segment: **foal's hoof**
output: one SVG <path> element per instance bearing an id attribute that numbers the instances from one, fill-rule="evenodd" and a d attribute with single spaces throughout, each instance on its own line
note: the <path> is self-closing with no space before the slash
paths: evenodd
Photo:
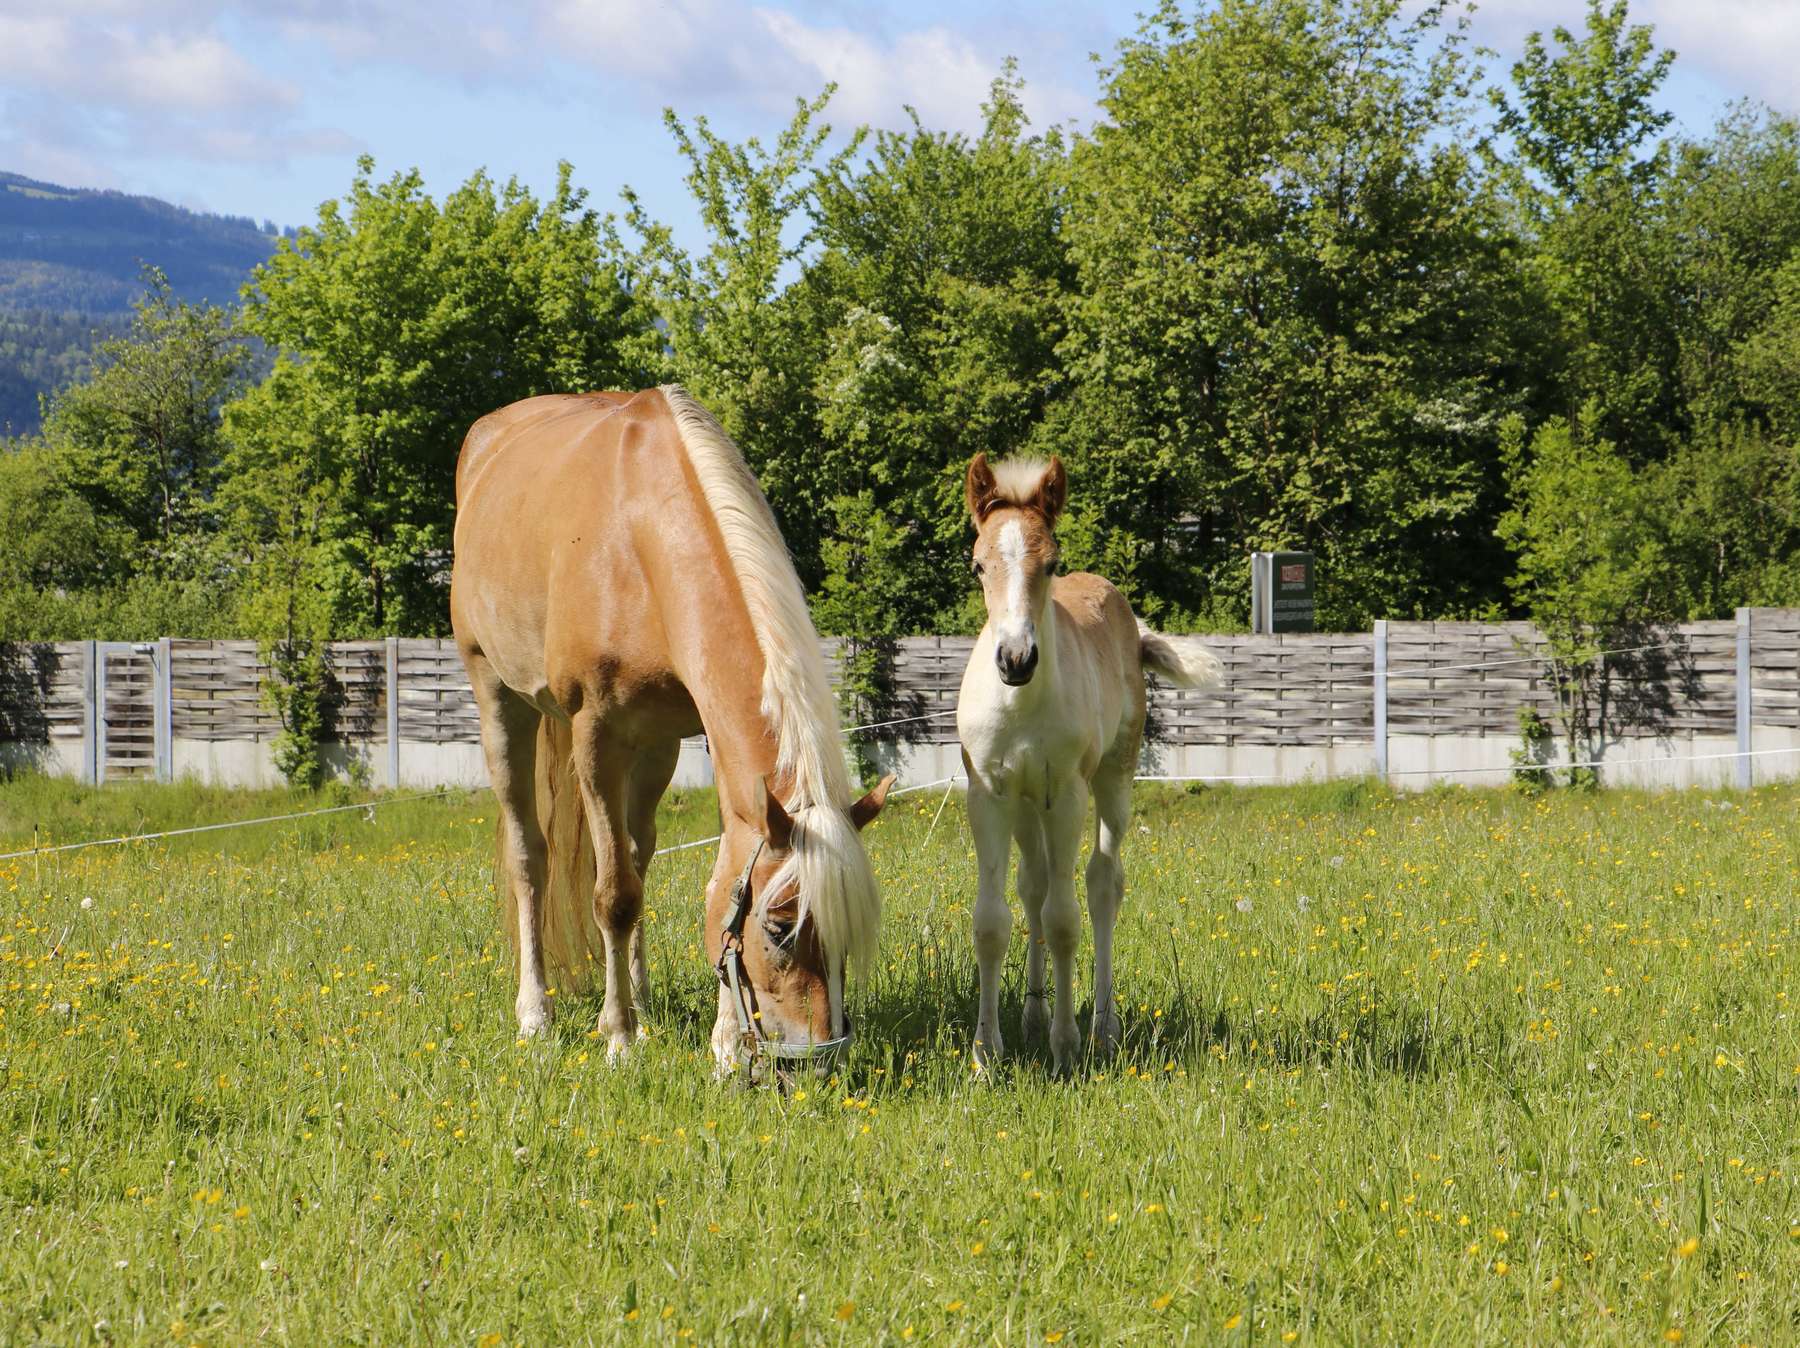
<path id="1" fill-rule="evenodd" d="M 1072 1075 L 1080 1054 L 1081 1040 L 1079 1029 L 1072 1023 L 1064 1027 L 1053 1023 L 1049 1032 L 1055 1073 L 1059 1076 Z"/>
<path id="2" fill-rule="evenodd" d="M 645 1037 L 642 1031 L 627 1027 L 612 1027 L 600 1026 L 600 1033 L 607 1043 L 607 1055 L 609 1063 L 617 1063 L 623 1061 L 641 1038 Z"/>
<path id="3" fill-rule="evenodd" d="M 1110 1060 L 1117 1052 L 1121 1039 L 1121 1024 L 1116 1012 L 1109 1008 L 1103 1011 L 1096 1011 L 1091 1029 L 1090 1050 L 1096 1059 L 1103 1061 Z"/>
<path id="4" fill-rule="evenodd" d="M 1022 1019 L 1022 1032 L 1027 1039 L 1034 1041 L 1041 1039 L 1048 1029 L 1050 1019 L 1047 995 L 1027 993 L 1023 1004 Z"/>
<path id="5" fill-rule="evenodd" d="M 552 1023 L 552 1013 L 548 1002 L 529 1004 L 520 1004 L 516 1009 L 520 1038 L 531 1038 L 547 1031 Z"/>
<path id="6" fill-rule="evenodd" d="M 997 1066 L 1004 1056 L 1004 1045 L 998 1029 L 987 1032 L 978 1031 L 971 1050 L 972 1061 L 976 1071 L 985 1072 Z"/>

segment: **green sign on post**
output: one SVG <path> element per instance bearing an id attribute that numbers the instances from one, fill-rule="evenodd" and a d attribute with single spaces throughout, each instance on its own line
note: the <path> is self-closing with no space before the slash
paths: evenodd
<path id="1" fill-rule="evenodd" d="M 1315 559 L 1313 554 L 1304 552 L 1254 552 L 1252 556 L 1252 631 L 1258 634 L 1313 631 L 1315 620 Z"/>

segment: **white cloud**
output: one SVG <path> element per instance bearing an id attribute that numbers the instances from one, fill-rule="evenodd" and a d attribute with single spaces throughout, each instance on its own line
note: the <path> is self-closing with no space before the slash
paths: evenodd
<path id="1" fill-rule="evenodd" d="M 98 166 L 122 155 L 152 154 L 200 160 L 219 158 L 277 164 L 316 145 L 340 147 L 349 141 L 343 132 L 299 125 L 303 91 L 253 62 L 218 30 L 218 15 L 206 8 L 159 0 L 65 0 L 47 12 L 0 14 L 0 74 L 9 94 L 9 131 L 0 141 L 11 165 L 88 184 L 116 178 Z M 57 116 L 25 111 L 48 106 Z"/>
<path id="2" fill-rule="evenodd" d="M 970 131 L 980 124 L 979 110 L 1008 50 L 983 46 L 942 23 L 887 32 L 879 25 L 812 24 L 788 9 L 743 6 L 723 0 L 663 0 L 650 12 L 634 0 L 544 0 L 537 22 L 544 41 L 561 56 L 581 61 L 615 84 L 628 85 L 661 102 L 778 112 L 832 82 L 840 86 L 830 108 L 834 120 L 894 127 L 905 123 L 904 107 L 913 106 L 927 126 Z M 1093 99 L 1057 85 L 1027 83 L 1027 112 L 1039 124 L 1091 113 Z"/>
<path id="3" fill-rule="evenodd" d="M 193 113 L 231 112 L 260 107 L 284 110 L 298 106 L 300 93 L 292 84 L 269 77 L 214 35 L 178 37 L 157 34 L 138 42 L 116 44 L 106 53 L 105 64 L 94 72 L 96 89 L 110 89 L 137 105 Z"/>
<path id="4" fill-rule="evenodd" d="M 1788 0 L 1711 0 L 1704 4 L 1689 0 L 1651 0 L 1634 8 L 1633 16 L 1655 24 L 1658 44 L 1678 51 L 1677 68 L 1691 67 L 1703 73 L 1729 97 L 1749 96 L 1788 112 L 1800 110 L 1800 92 L 1793 75 L 1800 58 L 1800 5 Z"/>
<path id="5" fill-rule="evenodd" d="M 1677 79 L 1698 79 L 1715 91 L 1720 104 L 1743 96 L 1758 99 L 1784 111 L 1800 111 L 1800 89 L 1792 75 L 1800 57 L 1800 3 L 1795 0 L 1630 0 L 1629 23 L 1651 25 L 1657 49 L 1674 49 L 1679 55 L 1673 71 Z M 1548 34 L 1559 25 L 1578 37 L 1585 31 L 1585 6 L 1570 0 L 1502 0 L 1481 5 L 1470 28 L 1476 40 L 1500 52 L 1502 60 L 1497 74 L 1504 76 L 1530 32 Z M 1421 9 L 1426 0 L 1407 0 L 1408 11 Z"/>
<path id="6" fill-rule="evenodd" d="M 839 87 L 832 110 L 849 121 L 893 125 L 906 105 L 915 108 L 926 126 L 971 131 L 979 126 L 979 109 L 1000 62 L 977 51 L 969 41 L 942 27 L 906 32 L 888 41 L 840 27 L 813 27 L 780 10 L 758 9 L 755 16 L 790 62 L 809 74 L 811 87 L 834 81 Z"/>

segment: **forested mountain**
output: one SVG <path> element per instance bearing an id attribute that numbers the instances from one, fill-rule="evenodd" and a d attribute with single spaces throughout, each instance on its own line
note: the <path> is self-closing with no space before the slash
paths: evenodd
<path id="1" fill-rule="evenodd" d="M 122 330 L 133 302 L 143 294 L 143 267 L 156 266 L 166 275 L 177 298 L 229 305 L 252 268 L 270 256 L 278 230 L 250 219 L 197 213 L 153 198 L 63 187 L 0 171 L 0 435 L 30 433 L 38 424 L 38 396 L 80 375 L 97 331 L 105 336 Z"/>

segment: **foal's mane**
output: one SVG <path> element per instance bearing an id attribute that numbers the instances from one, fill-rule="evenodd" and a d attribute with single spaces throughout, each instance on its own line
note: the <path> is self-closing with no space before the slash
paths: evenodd
<path id="1" fill-rule="evenodd" d="M 678 384 L 661 387 L 708 508 L 717 523 L 764 661 L 761 710 L 777 735 L 777 773 L 792 784 L 791 800 L 784 802 L 795 823 L 791 856 L 784 867 L 797 873 L 800 895 L 828 955 L 865 959 L 873 955 L 879 915 L 879 894 L 865 849 L 846 811 L 852 796 L 843 743 L 825 663 L 800 583 L 769 506 L 739 450 L 713 416 Z"/>
<path id="2" fill-rule="evenodd" d="M 1013 457 L 990 466 L 995 478 L 994 502 L 1022 507 L 1032 504 L 1037 495 L 1049 466 L 1046 460 L 1036 457 Z"/>

